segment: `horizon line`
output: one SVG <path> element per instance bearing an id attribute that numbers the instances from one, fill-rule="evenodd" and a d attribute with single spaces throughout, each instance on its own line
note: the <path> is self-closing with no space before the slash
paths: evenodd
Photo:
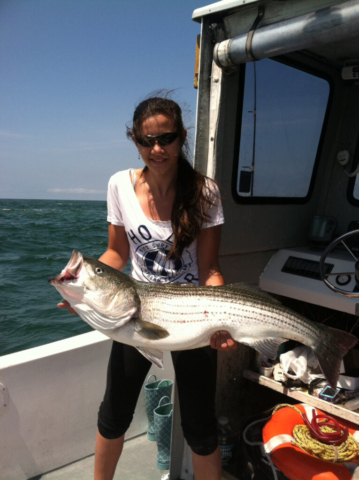
<path id="1" fill-rule="evenodd" d="M 107 202 L 107 199 L 103 200 L 85 199 L 64 199 L 44 198 L 6 198 L 0 197 L 0 201 L 3 200 L 27 200 L 42 201 L 40 200 L 47 201 L 87 201 L 96 202 L 100 201 L 103 202 Z"/>

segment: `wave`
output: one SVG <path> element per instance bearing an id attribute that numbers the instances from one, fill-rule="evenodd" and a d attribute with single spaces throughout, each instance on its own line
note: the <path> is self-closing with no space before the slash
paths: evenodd
<path id="1" fill-rule="evenodd" d="M 49 278 L 60 273 L 68 261 L 74 248 L 90 256 L 97 258 L 107 249 L 107 237 L 106 202 L 28 200 L 0 200 L 0 265 L 0 282 L 2 294 L 2 307 L 0 319 L 2 334 L 0 345 L 0 356 L 51 342 L 89 331 L 90 327 L 77 317 L 70 315 L 65 311 L 57 308 L 57 304 L 61 299 L 58 293 L 48 282 Z"/>

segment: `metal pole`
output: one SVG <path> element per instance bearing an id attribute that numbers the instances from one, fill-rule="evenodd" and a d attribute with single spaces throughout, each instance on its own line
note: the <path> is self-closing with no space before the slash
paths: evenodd
<path id="1" fill-rule="evenodd" d="M 248 56 L 247 33 L 221 42 L 214 46 L 214 59 L 219 66 L 226 67 L 248 62 L 254 59 L 258 60 L 284 54 L 295 51 L 323 46 L 334 42 L 351 39 L 358 39 L 359 25 L 359 0 L 349 0 L 349 1 L 325 8 L 297 17 L 258 28 L 251 39 L 251 55 Z"/>
<path id="2" fill-rule="evenodd" d="M 251 196 L 253 196 L 254 182 L 255 157 L 256 139 L 256 129 L 257 107 L 257 83 L 256 66 L 256 62 L 253 62 L 254 72 L 254 112 L 253 110 L 254 118 L 254 124 L 253 139 L 252 160 L 252 165 L 251 186 Z"/>

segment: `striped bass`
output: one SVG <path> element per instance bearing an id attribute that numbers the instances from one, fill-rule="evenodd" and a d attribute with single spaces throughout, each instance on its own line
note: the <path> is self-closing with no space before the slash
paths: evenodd
<path id="1" fill-rule="evenodd" d="M 218 330 L 227 330 L 234 340 L 254 348 L 264 356 L 275 359 L 279 345 L 288 340 L 295 340 L 313 349 L 328 383 L 335 388 L 339 375 L 341 359 L 357 342 L 357 338 L 352 334 L 310 321 L 286 307 L 269 295 L 240 284 L 199 287 L 189 284 L 170 284 L 162 285 L 137 281 L 123 273 L 99 261 L 74 251 L 68 264 L 60 275 L 48 280 L 70 304 L 80 317 L 92 327 L 116 341 L 136 347 L 145 357 L 163 369 L 163 352 L 191 349 L 209 345 L 211 337 Z"/>

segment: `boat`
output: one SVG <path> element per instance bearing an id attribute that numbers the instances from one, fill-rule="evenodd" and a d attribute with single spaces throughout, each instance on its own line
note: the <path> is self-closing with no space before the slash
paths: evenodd
<path id="1" fill-rule="evenodd" d="M 217 181 L 222 191 L 225 217 L 220 254 L 220 263 L 227 283 L 244 282 L 255 284 L 288 304 L 320 319 L 329 318 L 342 328 L 355 329 L 359 308 L 359 273 L 356 264 L 359 253 L 359 185 L 357 178 L 359 163 L 359 3 L 355 0 L 224 0 L 194 10 L 192 19 L 200 25 L 201 33 L 194 43 L 196 51 L 195 86 L 198 90 L 194 164 L 197 169 Z M 96 331 L 0 358 L 0 480 L 90 478 L 83 465 L 93 461 L 97 411 L 104 391 L 105 375 L 111 342 Z M 228 416 L 238 432 L 246 419 L 289 397 L 313 406 L 359 425 L 359 414 L 288 388 L 253 370 L 255 352 L 242 344 L 236 351 L 218 353 L 217 363 L 217 414 Z M 188 448 L 181 433 L 178 403 L 174 393 L 174 413 L 170 470 L 166 474 L 168 480 L 193 480 L 193 471 Z M 137 476 L 128 478 L 161 478 L 161 471 L 140 474 L 142 457 L 146 457 L 143 435 L 147 427 L 143 398 L 141 398 L 128 437 L 128 452 L 132 441 L 135 453 L 129 462 Z M 151 370 L 159 378 L 174 378 L 170 359 L 165 358 L 165 371 Z M 351 367 L 359 367 L 357 349 L 350 354 Z M 224 472 L 224 478 L 237 478 L 236 473 Z"/>

